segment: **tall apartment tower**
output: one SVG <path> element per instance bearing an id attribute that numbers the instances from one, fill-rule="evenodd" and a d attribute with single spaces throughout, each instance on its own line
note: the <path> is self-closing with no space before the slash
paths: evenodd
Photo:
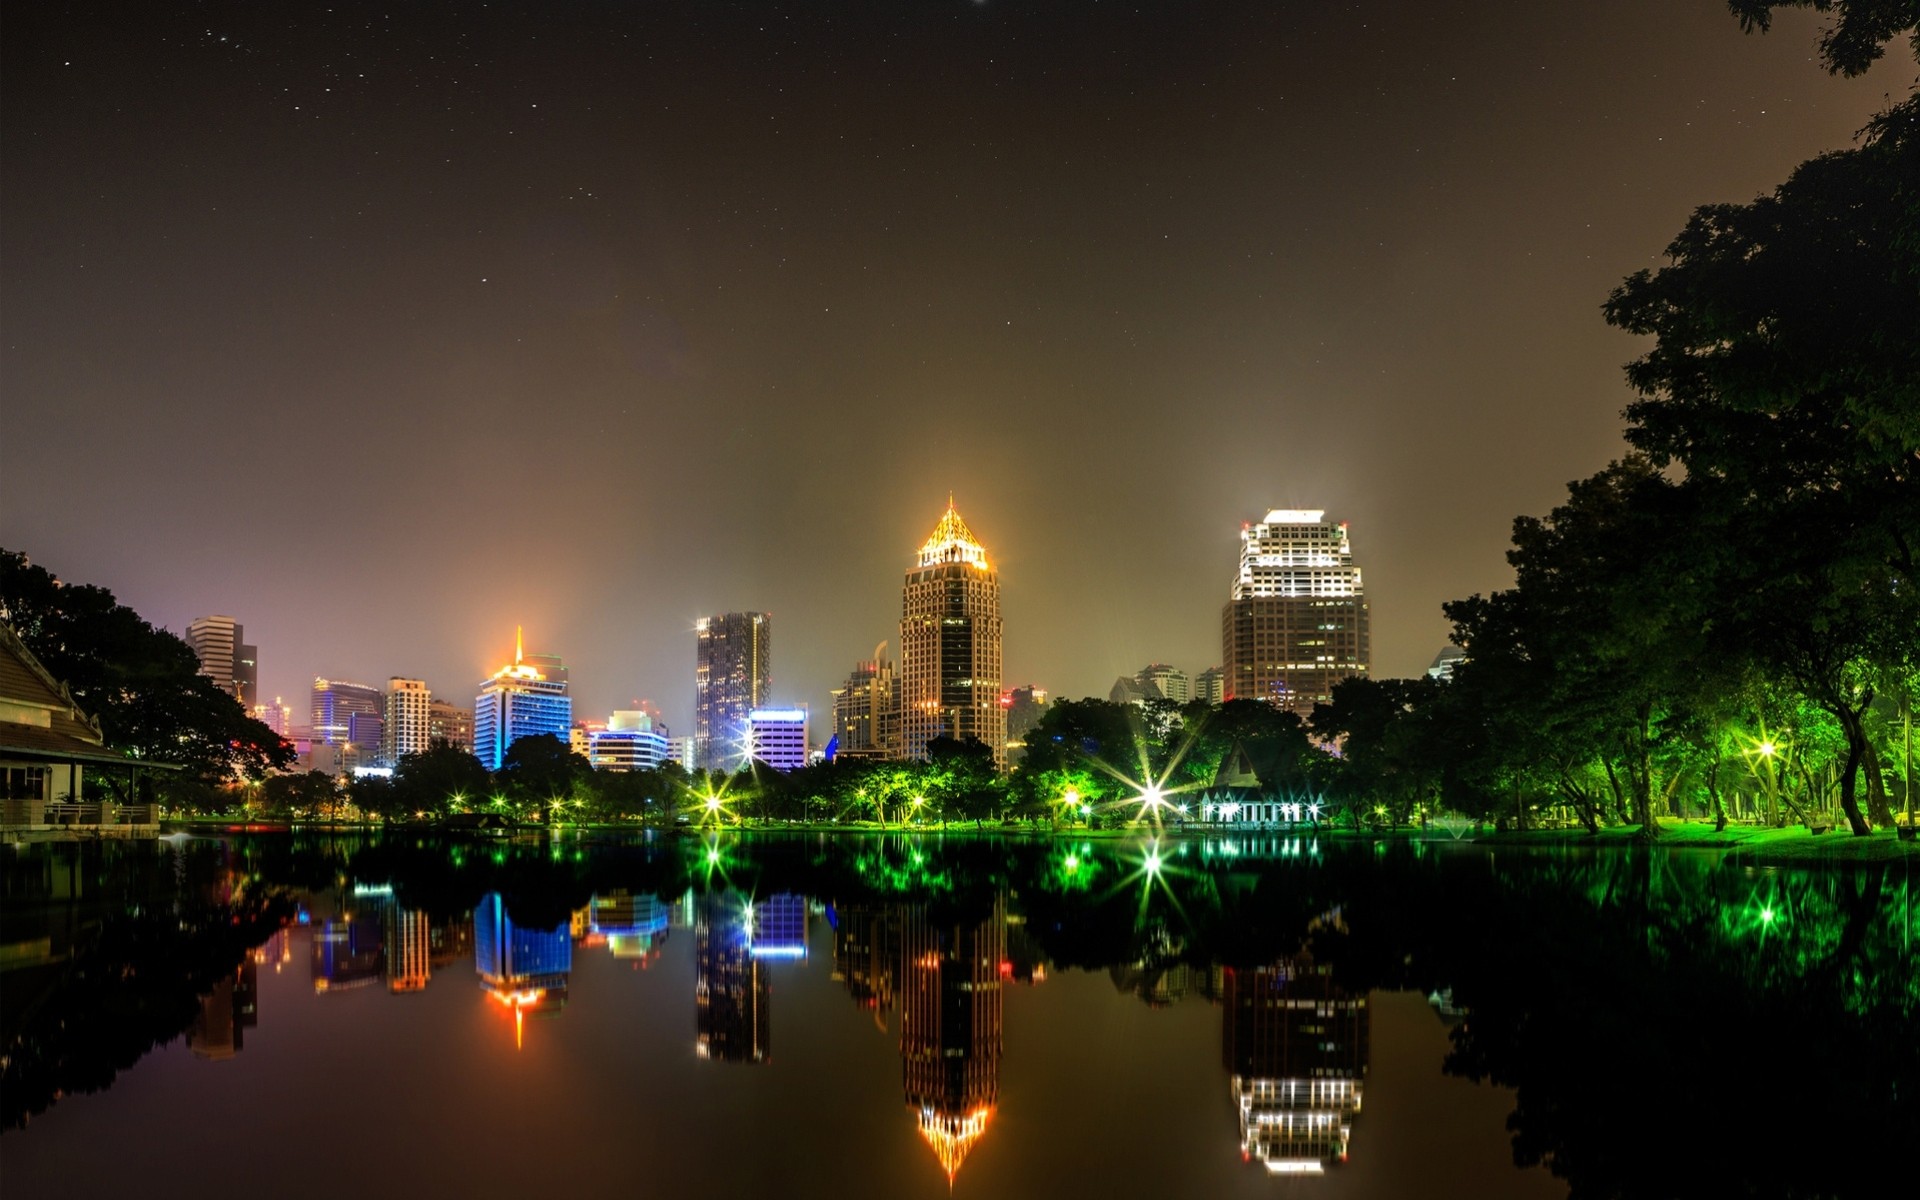
<path id="1" fill-rule="evenodd" d="M 842 686 L 833 690 L 833 737 L 836 742 L 836 754 L 853 758 L 892 759 L 898 757 L 899 723 L 898 698 L 893 664 L 884 658 L 885 642 L 876 647 L 874 659 L 857 664 Z"/>
<path id="2" fill-rule="evenodd" d="M 568 740 L 572 721 L 571 700 L 564 667 L 552 656 L 525 656 L 522 640 L 517 630 L 515 658 L 481 685 L 474 711 L 474 753 L 490 771 L 499 771 L 510 744 L 524 737 L 549 734 Z M 537 660 L 558 673 L 558 679 L 532 664 Z"/>
<path id="3" fill-rule="evenodd" d="M 471 709 L 461 708 L 448 701 L 430 698 L 429 705 L 429 741 L 444 743 L 470 753 L 474 751 L 474 715 Z"/>
<path id="4" fill-rule="evenodd" d="M 700 766 L 715 770 L 734 770 L 745 763 L 748 753 L 748 714 L 771 701 L 770 616 L 762 612 L 725 613 L 697 621 L 695 722 L 696 756 Z"/>
<path id="5" fill-rule="evenodd" d="M 385 700 L 385 711 L 383 756 L 388 765 L 397 765 L 404 755 L 424 752 L 430 748 L 432 737 L 432 696 L 425 681 L 391 676 Z"/>
<path id="6" fill-rule="evenodd" d="M 249 709 L 258 702 L 257 647 L 245 643 L 243 626 L 230 616 L 210 615 L 197 618 L 188 624 L 185 638 L 199 660 L 199 673 L 209 678 L 222 690 L 234 696 Z"/>
<path id="7" fill-rule="evenodd" d="M 948 508 L 905 577 L 900 635 L 901 656 L 899 682 L 902 757 L 924 760 L 928 743 L 941 735 L 957 739 L 976 738 L 992 749 L 996 765 L 1006 765 L 1006 715 L 1001 705 L 1002 629 L 999 583 L 985 552 L 950 501 Z"/>
<path id="8" fill-rule="evenodd" d="M 1261 699 L 1306 716 L 1317 703 L 1328 701 L 1333 685 L 1346 677 L 1366 675 L 1370 666 L 1369 618 L 1360 569 L 1354 562 L 1346 524 L 1328 522 L 1323 510 L 1273 510 L 1259 523 L 1243 527 L 1240 565 L 1222 618 L 1224 699 Z"/>

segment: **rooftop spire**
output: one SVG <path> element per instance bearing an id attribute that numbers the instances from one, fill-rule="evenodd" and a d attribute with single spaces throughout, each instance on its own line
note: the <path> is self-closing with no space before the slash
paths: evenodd
<path id="1" fill-rule="evenodd" d="M 953 562 L 960 562 L 986 570 L 989 565 L 986 552 L 958 513 L 950 492 L 949 505 L 929 538 L 920 551 L 919 566 L 924 567 Z"/>
<path id="2" fill-rule="evenodd" d="M 520 665 L 523 660 L 523 626 L 516 625 L 516 640 L 515 665 Z"/>

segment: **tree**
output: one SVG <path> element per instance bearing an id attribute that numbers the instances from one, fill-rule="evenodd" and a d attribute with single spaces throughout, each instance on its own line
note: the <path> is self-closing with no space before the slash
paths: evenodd
<path id="1" fill-rule="evenodd" d="M 403 755 L 395 766 L 393 781 L 397 808 L 404 813 L 442 814 L 462 803 L 477 801 L 488 794 L 492 785 L 492 777 L 478 758 L 464 749 L 444 743 L 437 743 L 427 750 Z"/>
<path id="2" fill-rule="evenodd" d="M 1722 598 L 1721 627 L 1833 715 L 1848 739 L 1840 801 L 1855 834 L 1869 832 L 1856 800 L 1856 777 L 1871 751 L 1864 725 L 1876 678 L 1913 664 L 1920 605 L 1914 546 L 1920 530 L 1920 145 L 1920 101 L 1911 101 L 1877 118 L 1861 146 L 1803 163 L 1774 193 L 1748 204 L 1703 206 L 1667 250 L 1671 265 L 1628 278 L 1605 305 L 1608 322 L 1656 342 L 1626 373 L 1640 397 L 1627 407 L 1628 438 L 1659 466 L 1681 466 L 1720 529 L 1718 576 L 1704 589 Z M 1864 68 L 1892 32 L 1914 25 L 1913 5 L 1814 2 L 1814 8 L 1844 10 L 1826 49 L 1838 69 Z M 1771 4 L 1736 4 L 1744 19 L 1763 26 Z"/>
<path id="3" fill-rule="evenodd" d="M 591 765 L 584 757 L 573 752 L 565 741 L 553 733 L 520 737 L 510 744 L 503 758 L 499 779 L 509 798 L 536 814 L 536 819 L 547 820 L 554 803 L 570 801 L 576 785 L 590 777 Z"/>
<path id="4" fill-rule="evenodd" d="M 176 635 L 154 628 L 102 587 L 66 584 L 19 553 L 0 550 L 0 614 L 47 670 L 67 685 L 79 708 L 98 719 L 107 745 L 136 757 L 186 767 L 186 786 L 210 786 L 238 778 L 260 779 L 269 769 L 285 769 L 294 761 L 292 746 L 247 714 L 238 701 L 198 673 L 199 663 L 191 648 Z M 112 787 L 112 773 L 99 776 Z"/>
<path id="5" fill-rule="evenodd" d="M 272 775 L 260 785 L 258 801 L 267 814 L 290 819 L 308 819 L 331 814 L 340 797 L 339 783 L 333 776 L 321 771 Z"/>

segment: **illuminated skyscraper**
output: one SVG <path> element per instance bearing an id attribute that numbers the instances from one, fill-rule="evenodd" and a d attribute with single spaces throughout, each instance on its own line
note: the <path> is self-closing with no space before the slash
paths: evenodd
<path id="1" fill-rule="evenodd" d="M 1223 1002 L 1223 1056 L 1239 1118 L 1243 1154 L 1275 1174 L 1318 1174 L 1346 1157 L 1352 1122 L 1360 1109 L 1371 1040 L 1366 995 L 1350 995 L 1334 983 L 1329 968 L 1315 964 L 1308 953 L 1269 966 L 1225 971 Z"/>
<path id="2" fill-rule="evenodd" d="M 188 624 L 185 639 L 194 651 L 199 663 L 199 673 L 209 678 L 222 690 L 234 696 L 248 709 L 259 702 L 257 694 L 257 648 L 244 642 L 243 626 L 230 616 L 212 615 L 197 618 Z"/>
<path id="3" fill-rule="evenodd" d="M 489 770 L 499 771 L 510 744 L 524 737 L 551 733 L 565 743 L 573 720 L 566 670 L 554 656 L 526 656 L 517 630 L 515 659 L 482 684 L 475 703 L 474 728 L 475 754 Z"/>
<path id="4" fill-rule="evenodd" d="M 1001 979 L 1006 937 L 1005 899 L 1001 896 L 986 919 L 962 926 L 933 925 L 923 907 L 911 906 L 901 914 L 901 1047 L 905 1103 L 917 1116 L 920 1132 L 934 1151 L 950 1182 L 985 1131 L 996 1105 L 1003 1040 Z"/>
<path id="5" fill-rule="evenodd" d="M 770 979 L 765 966 L 752 953 L 751 912 L 743 898 L 732 892 L 708 892 L 697 898 L 694 925 L 696 969 L 696 1052 L 700 1058 L 732 1063 L 759 1064 L 770 1056 Z"/>
<path id="6" fill-rule="evenodd" d="M 856 664 L 842 687 L 832 690 L 834 721 L 831 735 L 836 745 L 836 755 L 851 758 L 891 759 L 898 756 L 898 698 L 893 664 L 884 658 L 885 642 L 875 648 L 874 659 Z"/>
<path id="7" fill-rule="evenodd" d="M 383 758 L 388 765 L 397 765 L 403 756 L 423 752 L 431 747 L 431 694 L 425 681 L 392 676 L 386 693 L 383 735 Z"/>
<path id="8" fill-rule="evenodd" d="M 999 581 L 982 547 L 950 502 L 949 507 L 920 551 L 916 566 L 906 572 L 900 633 L 901 755 L 910 760 L 925 759 L 927 743 L 938 737 L 975 738 L 991 748 L 996 763 L 1005 766 L 1006 716 L 1001 704 L 1002 630 Z"/>
<path id="9" fill-rule="evenodd" d="M 1322 510 L 1273 510 L 1259 523 L 1243 528 L 1240 565 L 1222 618 L 1224 699 L 1261 699 L 1306 716 L 1316 704 L 1328 700 L 1335 682 L 1368 673 L 1370 665 L 1369 617 L 1360 568 L 1354 563 L 1346 524 L 1328 522 Z"/>
<path id="10" fill-rule="evenodd" d="M 694 734 L 699 765 L 713 770 L 736 770 L 745 763 L 748 755 L 748 713 L 771 702 L 770 615 L 745 611 L 702 618 L 696 624 L 696 685 Z"/>
<path id="11" fill-rule="evenodd" d="M 312 686 L 310 711 L 312 739 L 328 745 L 341 746 L 350 742 L 352 717 L 360 716 L 366 729 L 373 727 L 365 723 L 371 719 L 384 719 L 385 700 L 378 689 L 361 684 L 316 677 Z M 379 743 L 377 736 L 372 748 L 377 751 Z"/>

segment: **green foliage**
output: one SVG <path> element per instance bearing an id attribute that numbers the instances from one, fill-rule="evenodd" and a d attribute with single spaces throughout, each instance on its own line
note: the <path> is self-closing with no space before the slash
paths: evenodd
<path id="1" fill-rule="evenodd" d="M 198 672 L 198 662 L 190 647 L 177 636 L 151 626 L 102 587 L 65 584 L 18 553 L 0 550 L 0 610 L 23 642 L 55 679 L 65 683 L 82 710 L 99 720 L 107 745 L 139 758 L 185 767 L 184 779 L 156 781 L 156 787 L 203 795 L 206 788 L 237 778 L 259 779 L 267 770 L 287 767 L 294 760 L 291 747 Z M 100 776 L 110 787 L 117 782 L 110 773 Z"/>

